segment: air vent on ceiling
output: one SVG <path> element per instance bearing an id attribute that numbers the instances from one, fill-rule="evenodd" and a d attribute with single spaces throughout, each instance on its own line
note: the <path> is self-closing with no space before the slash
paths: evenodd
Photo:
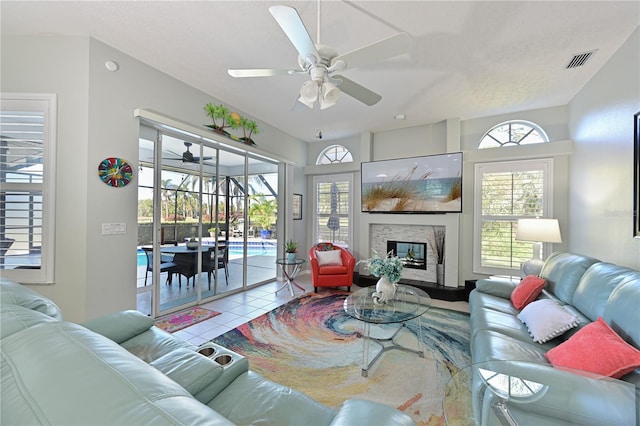
<path id="1" fill-rule="evenodd" d="M 571 69 L 583 66 L 591 57 L 596 51 L 597 50 L 593 50 L 593 51 L 586 52 L 574 55 L 566 67 L 566 69 Z"/>

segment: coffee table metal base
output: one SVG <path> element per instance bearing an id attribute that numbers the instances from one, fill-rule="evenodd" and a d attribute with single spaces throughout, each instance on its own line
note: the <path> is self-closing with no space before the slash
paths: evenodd
<path id="1" fill-rule="evenodd" d="M 367 377 L 369 370 L 381 356 L 384 353 L 389 350 L 396 349 L 417 354 L 422 358 L 424 358 L 424 347 L 422 341 L 422 330 L 421 317 L 417 317 L 418 327 L 418 334 L 417 338 L 418 348 L 417 350 L 403 345 L 396 341 L 395 339 L 400 332 L 401 331 L 406 328 L 406 322 L 402 322 L 392 336 L 388 338 L 381 338 L 371 337 L 371 323 L 367 322 L 364 322 L 363 347 L 363 356 L 361 372 L 363 377 Z M 381 349 L 369 362 L 369 345 L 371 341 L 378 343 L 381 347 Z"/>

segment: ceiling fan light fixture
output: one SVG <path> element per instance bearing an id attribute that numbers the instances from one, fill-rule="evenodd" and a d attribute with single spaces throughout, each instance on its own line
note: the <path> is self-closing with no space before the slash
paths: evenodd
<path id="1" fill-rule="evenodd" d="M 331 82 L 323 82 L 321 90 L 320 105 L 321 109 L 328 108 L 336 104 L 336 102 L 339 97 L 341 92 L 335 84 Z"/>
<path id="2" fill-rule="evenodd" d="M 307 104 L 312 104 L 318 99 L 319 89 L 318 85 L 315 81 L 309 80 L 304 82 L 301 88 L 300 93 L 300 97 L 305 105 L 310 106 Z"/>

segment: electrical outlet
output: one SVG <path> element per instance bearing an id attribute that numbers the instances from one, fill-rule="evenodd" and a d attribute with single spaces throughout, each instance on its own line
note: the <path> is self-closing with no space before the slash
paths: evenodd
<path id="1" fill-rule="evenodd" d="M 103 223 L 102 226 L 102 235 L 119 235 L 126 234 L 126 223 Z"/>

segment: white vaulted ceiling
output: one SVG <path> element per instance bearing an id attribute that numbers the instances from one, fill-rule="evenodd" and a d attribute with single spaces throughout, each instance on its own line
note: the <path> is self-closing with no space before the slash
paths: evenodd
<path id="1" fill-rule="evenodd" d="M 64 35 L 91 36 L 230 105 L 236 107 L 257 120 L 267 122 L 302 140 L 313 142 L 320 125 L 326 140 L 355 134 L 437 122 L 449 118 L 465 119 L 567 104 L 594 75 L 640 24 L 640 3 L 636 1 L 367 1 L 323 0 L 321 10 L 321 43 L 344 53 L 401 32 L 407 32 L 413 41 L 410 53 L 370 66 L 345 72 L 345 76 L 382 95 L 382 100 L 371 108 L 343 94 L 334 107 L 322 111 L 293 107 L 300 87 L 307 76 L 285 75 L 266 78 L 234 79 L 227 74 L 227 68 L 297 68 L 297 52 L 268 11 L 271 5 L 288 5 L 297 9 L 313 41 L 317 36 L 317 1 L 120 1 L 40 2 L 3 0 L 0 4 L 2 35 Z M 587 51 L 596 51 L 583 67 L 565 69 L 573 56 Z M 394 120 L 395 114 L 406 114 L 406 121 Z"/>

